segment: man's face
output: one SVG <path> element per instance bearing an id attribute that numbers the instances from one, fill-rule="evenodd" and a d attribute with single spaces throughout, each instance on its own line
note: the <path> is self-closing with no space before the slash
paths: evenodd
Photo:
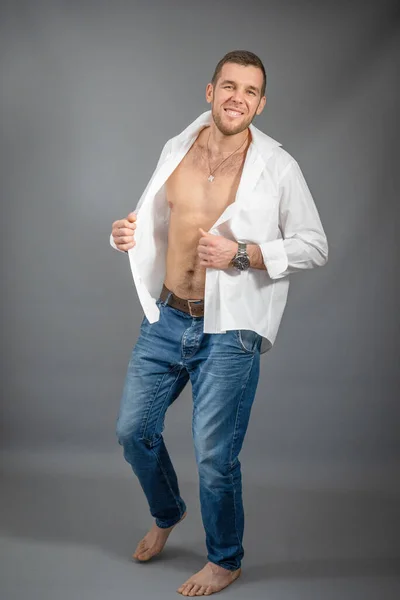
<path id="1" fill-rule="evenodd" d="M 261 97 L 261 89 L 263 81 L 263 73 L 259 68 L 252 66 L 245 66 L 232 63 L 224 63 L 215 86 L 209 83 L 206 89 L 206 101 L 211 104 L 214 123 L 224 135 L 234 135 L 245 130 L 255 117 L 262 112 L 266 102 L 266 96 Z"/>

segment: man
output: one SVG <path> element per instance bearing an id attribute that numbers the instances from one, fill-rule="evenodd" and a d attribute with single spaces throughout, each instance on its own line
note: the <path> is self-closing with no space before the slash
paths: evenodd
<path id="1" fill-rule="evenodd" d="M 239 455 L 245 435 L 258 382 L 260 355 L 272 348 L 286 302 L 290 273 L 326 264 L 328 254 L 327 241 L 312 197 L 297 162 L 274 140 L 254 127 L 251 121 L 264 110 L 266 80 L 265 69 L 260 59 L 248 51 L 229 52 L 218 64 L 211 82 L 206 86 L 206 99 L 212 108 L 165 145 L 156 169 L 134 212 L 113 223 L 110 241 L 114 248 L 128 253 L 132 273 L 144 314 L 139 337 L 129 362 L 117 425 L 117 435 L 126 459 L 139 479 L 155 521 L 152 528 L 139 544 L 133 556 L 140 561 L 147 561 L 162 550 L 173 527 L 186 516 L 186 506 L 180 494 L 177 478 L 162 437 L 166 411 L 190 379 L 193 393 L 193 435 L 200 482 L 200 501 L 208 553 L 206 566 L 176 590 L 185 596 L 209 595 L 226 587 L 241 574 L 244 522 Z"/>

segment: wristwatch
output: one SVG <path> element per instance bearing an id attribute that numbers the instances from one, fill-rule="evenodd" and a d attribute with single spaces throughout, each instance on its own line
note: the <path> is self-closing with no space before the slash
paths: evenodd
<path id="1" fill-rule="evenodd" d="M 232 266 L 233 266 L 238 270 L 242 271 L 243 270 L 247 270 L 250 266 L 250 260 L 246 250 L 247 244 L 242 242 L 238 242 L 238 250 L 236 254 L 233 258 L 231 262 Z"/>

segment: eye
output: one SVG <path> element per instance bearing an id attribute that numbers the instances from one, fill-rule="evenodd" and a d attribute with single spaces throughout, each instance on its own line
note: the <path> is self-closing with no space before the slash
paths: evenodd
<path id="1" fill-rule="evenodd" d="M 253 95 L 254 97 L 256 95 L 254 91 L 249 90 L 249 93 Z"/>

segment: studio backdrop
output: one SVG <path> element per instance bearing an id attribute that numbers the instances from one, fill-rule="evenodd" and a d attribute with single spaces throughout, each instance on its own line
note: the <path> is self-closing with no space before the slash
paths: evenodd
<path id="1" fill-rule="evenodd" d="M 246 476 L 268 481 L 287 480 L 376 485 L 394 488 L 400 452 L 399 442 L 398 195 L 398 86 L 394 85 L 399 47 L 399 19 L 395 2 L 362 3 L 277 2 L 185 2 L 96 2 L 3 3 L 0 26 L 1 74 L 2 297 L 3 301 L 1 443 L 4 457 L 28 465 L 38 461 L 76 460 L 78 465 L 126 470 L 115 436 L 115 423 L 129 356 L 137 338 L 143 314 L 132 280 L 128 258 L 108 245 L 112 222 L 133 210 L 155 166 L 163 144 L 208 108 L 203 94 L 218 60 L 231 49 L 248 49 L 261 56 L 267 71 L 267 106 L 253 124 L 277 140 L 298 161 L 315 200 L 329 243 L 329 262 L 324 268 L 292 275 L 287 307 L 274 348 L 262 356 L 260 381 L 242 457 Z M 191 438 L 191 389 L 189 384 L 167 415 L 165 436 L 178 470 L 185 478 L 197 477 Z"/>

